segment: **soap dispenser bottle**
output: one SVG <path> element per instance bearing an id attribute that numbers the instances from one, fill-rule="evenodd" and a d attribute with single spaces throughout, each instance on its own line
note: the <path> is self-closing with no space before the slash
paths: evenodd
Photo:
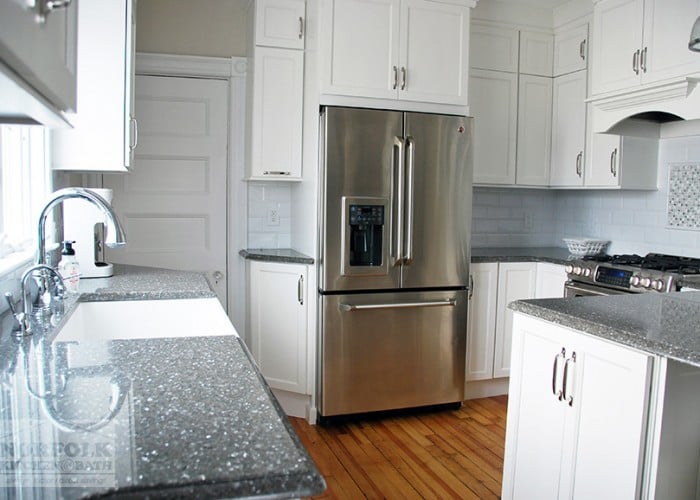
<path id="1" fill-rule="evenodd" d="M 63 248 L 61 253 L 62 257 L 58 266 L 58 270 L 64 280 L 64 284 L 68 293 L 78 293 L 79 289 L 80 267 L 75 255 L 75 251 L 72 246 L 76 241 L 62 241 Z"/>

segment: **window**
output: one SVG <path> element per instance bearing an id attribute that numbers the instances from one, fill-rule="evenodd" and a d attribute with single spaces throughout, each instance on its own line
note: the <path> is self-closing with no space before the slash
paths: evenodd
<path id="1" fill-rule="evenodd" d="M 0 130 L 0 268 L 0 273 L 7 270 L 8 264 L 24 262 L 32 255 L 36 227 L 39 213 L 52 187 L 48 157 L 49 149 L 47 145 L 49 133 L 44 127 L 13 125 L 1 125 Z"/>

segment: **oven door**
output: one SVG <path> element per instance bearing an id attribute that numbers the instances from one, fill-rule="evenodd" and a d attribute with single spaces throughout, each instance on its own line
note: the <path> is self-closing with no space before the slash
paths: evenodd
<path id="1" fill-rule="evenodd" d="M 595 296 L 602 296 L 622 294 L 628 294 L 633 292 L 603 287 L 602 286 L 579 283 L 572 281 L 566 281 L 564 289 L 566 298 L 572 297 Z"/>

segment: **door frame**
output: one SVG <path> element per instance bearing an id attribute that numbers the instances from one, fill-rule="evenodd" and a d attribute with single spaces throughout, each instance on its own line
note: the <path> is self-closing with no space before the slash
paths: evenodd
<path id="1" fill-rule="evenodd" d="M 135 71 L 136 75 L 181 77 L 225 80 L 229 81 L 228 110 L 228 134 L 226 212 L 227 310 L 229 318 L 240 335 L 245 339 L 246 325 L 245 319 L 246 313 L 245 262 L 236 249 L 246 248 L 247 238 L 247 186 L 244 180 L 244 151 L 247 59 L 243 57 L 224 58 L 220 57 L 190 56 L 140 52 L 136 54 Z"/>

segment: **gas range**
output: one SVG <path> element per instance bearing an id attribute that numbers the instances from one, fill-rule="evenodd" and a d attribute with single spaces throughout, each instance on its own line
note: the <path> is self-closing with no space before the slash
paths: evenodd
<path id="1" fill-rule="evenodd" d="M 570 262 L 565 269 L 568 275 L 567 296 L 578 295 L 604 295 L 617 293 L 666 292 L 679 291 L 682 282 L 700 282 L 700 259 L 653 253 L 650 253 L 643 257 L 635 254 L 623 255 L 599 255 L 586 257 Z M 572 293 L 574 289 L 583 291 L 579 293 Z"/>

